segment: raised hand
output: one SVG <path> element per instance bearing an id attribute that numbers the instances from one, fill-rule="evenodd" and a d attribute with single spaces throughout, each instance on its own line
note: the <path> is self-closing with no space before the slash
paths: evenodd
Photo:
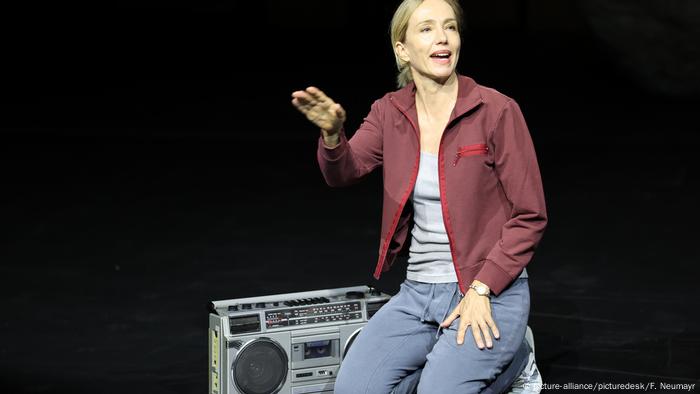
<path id="1" fill-rule="evenodd" d="M 340 104 L 336 103 L 317 88 L 312 86 L 303 90 L 292 92 L 292 104 L 313 123 L 324 131 L 329 136 L 337 134 L 340 130 L 346 118 L 346 113 Z"/>

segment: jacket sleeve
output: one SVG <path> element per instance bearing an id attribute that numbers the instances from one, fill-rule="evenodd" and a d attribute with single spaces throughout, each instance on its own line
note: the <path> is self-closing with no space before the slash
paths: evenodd
<path id="1" fill-rule="evenodd" d="M 370 111 L 359 128 L 351 138 L 347 139 L 344 128 L 340 129 L 339 144 L 332 148 L 326 146 L 321 135 L 318 142 L 317 157 L 321 171 L 325 180 L 329 186 L 336 187 L 346 186 L 355 183 L 382 163 L 383 155 L 382 119 L 381 103 L 378 99 L 372 105 Z"/>
<path id="2" fill-rule="evenodd" d="M 502 228 L 500 238 L 491 249 L 475 279 L 485 283 L 497 295 L 515 279 L 532 258 L 534 251 L 542 236 L 547 223 L 547 215 L 541 177 L 533 143 L 519 105 L 510 98 L 502 110 L 490 137 L 495 156 L 494 167 L 506 197 L 511 205 L 511 215 Z"/>

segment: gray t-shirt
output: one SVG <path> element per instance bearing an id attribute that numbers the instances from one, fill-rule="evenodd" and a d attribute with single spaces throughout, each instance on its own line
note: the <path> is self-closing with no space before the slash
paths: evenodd
<path id="1" fill-rule="evenodd" d="M 413 205 L 414 224 L 412 229 L 407 272 L 407 279 L 430 283 L 458 282 L 451 256 L 449 240 L 444 226 L 438 180 L 438 170 L 437 155 L 421 151 L 419 169 L 417 179 L 411 198 Z M 524 268 L 520 277 L 527 277 L 527 272 Z"/>

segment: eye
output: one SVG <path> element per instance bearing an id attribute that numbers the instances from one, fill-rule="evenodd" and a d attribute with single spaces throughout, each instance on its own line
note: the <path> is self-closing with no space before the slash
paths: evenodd
<path id="1" fill-rule="evenodd" d="M 424 27 L 419 31 L 421 32 L 425 32 L 430 31 L 430 27 Z"/>
<path id="2" fill-rule="evenodd" d="M 456 30 L 457 30 L 457 26 L 455 25 L 451 25 L 447 27 L 447 29 Z"/>

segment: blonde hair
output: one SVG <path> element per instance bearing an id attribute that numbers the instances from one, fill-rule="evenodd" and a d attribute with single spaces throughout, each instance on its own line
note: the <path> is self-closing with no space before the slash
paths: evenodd
<path id="1" fill-rule="evenodd" d="M 403 0 L 397 8 L 392 18 L 390 28 L 390 34 L 391 44 L 394 51 L 395 59 L 398 70 L 397 80 L 397 84 L 400 89 L 413 80 L 410 65 L 400 58 L 395 48 L 396 42 L 405 42 L 409 20 L 414 11 L 421 5 L 424 0 Z M 458 30 L 461 34 L 462 29 L 463 11 L 461 6 L 457 0 L 443 0 L 453 9 L 457 23 Z"/>

